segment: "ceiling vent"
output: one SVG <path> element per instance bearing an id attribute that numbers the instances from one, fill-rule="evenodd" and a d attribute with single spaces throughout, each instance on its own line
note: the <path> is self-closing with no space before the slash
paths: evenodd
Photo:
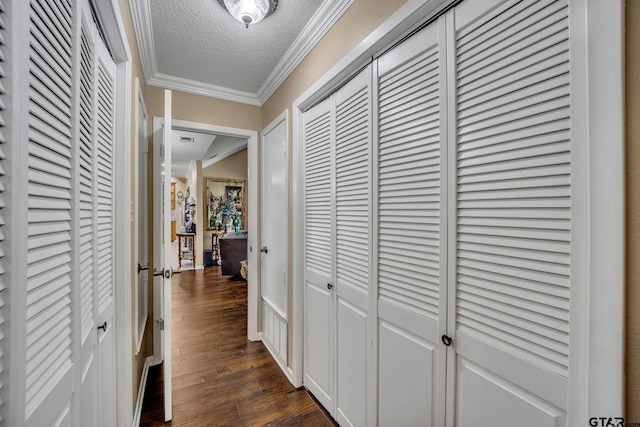
<path id="1" fill-rule="evenodd" d="M 189 143 L 194 143 L 195 141 L 195 137 L 181 136 L 180 138 L 180 142 Z"/>

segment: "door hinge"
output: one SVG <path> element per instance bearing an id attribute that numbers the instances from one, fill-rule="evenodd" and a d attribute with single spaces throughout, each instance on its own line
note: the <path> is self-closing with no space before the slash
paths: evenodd
<path id="1" fill-rule="evenodd" d="M 155 321 L 157 322 L 159 326 L 161 331 L 164 331 L 165 327 L 164 329 L 164 319 L 162 318 L 160 318 Z"/>

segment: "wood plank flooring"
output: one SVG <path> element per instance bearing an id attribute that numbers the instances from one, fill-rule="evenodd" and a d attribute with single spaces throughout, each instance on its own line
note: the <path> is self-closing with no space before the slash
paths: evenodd
<path id="1" fill-rule="evenodd" d="M 247 291 L 246 281 L 232 281 L 221 275 L 219 267 L 210 267 L 204 270 L 187 271 L 173 277 L 172 286 L 173 418 L 171 426 L 332 426 L 337 425 L 304 389 L 295 389 L 286 378 L 261 342 L 249 342 L 246 337 Z M 163 426 L 162 389 L 162 371 L 160 366 L 150 368 L 140 425 L 144 427 Z"/>

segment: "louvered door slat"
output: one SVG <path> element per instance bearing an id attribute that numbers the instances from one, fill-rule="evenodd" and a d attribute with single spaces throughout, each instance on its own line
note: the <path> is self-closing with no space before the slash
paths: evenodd
<path id="1" fill-rule="evenodd" d="M 102 62 L 98 62 L 97 84 L 98 88 L 98 100 L 97 135 L 97 176 L 96 180 L 97 192 L 97 234 L 96 247 L 98 260 L 97 269 L 97 290 L 98 304 L 101 308 L 109 304 L 112 300 L 113 262 L 113 214 L 112 210 L 113 202 L 113 141 L 114 137 L 113 122 L 114 118 L 113 79 Z"/>
<path id="2" fill-rule="evenodd" d="M 328 112 L 305 124 L 305 187 L 306 257 L 305 264 L 310 267 L 326 274 L 331 274 L 331 213 L 332 193 L 331 188 L 332 184 L 330 163 L 331 159 L 330 143 L 331 133 L 330 113 Z"/>
<path id="3" fill-rule="evenodd" d="M 71 119 L 71 7 L 67 1 L 35 1 L 31 1 L 31 39 L 29 81 L 29 126 L 28 189 L 27 193 L 28 215 L 27 255 L 26 312 L 27 343 L 26 354 L 26 418 L 30 416 L 55 388 L 72 365 L 72 328 L 71 235 L 72 224 Z M 43 12 L 54 8 L 59 12 L 55 14 Z"/>
<path id="4" fill-rule="evenodd" d="M 80 169 L 79 179 L 80 189 L 80 245 L 81 253 L 80 257 L 81 269 L 80 280 L 81 339 L 83 345 L 95 327 L 94 286 L 94 242 L 93 238 L 94 222 L 94 177 L 93 119 L 93 92 L 94 58 L 86 28 L 82 27 L 80 41 L 81 46 L 80 57 L 81 62 L 80 67 L 80 135 L 79 141 L 80 155 L 79 165 Z"/>
<path id="5" fill-rule="evenodd" d="M 481 341 L 486 342 L 558 375 L 566 377 L 568 373 L 569 307 L 568 299 L 571 238 L 570 210 L 571 202 L 569 89 L 568 12 L 566 2 L 524 2 L 509 2 L 494 11 L 491 19 L 482 20 L 457 33 L 457 176 L 457 329 Z"/>
<path id="6" fill-rule="evenodd" d="M 422 315 L 437 320 L 438 316 L 438 294 L 439 280 L 438 275 L 430 275 L 423 261 L 427 255 L 423 245 L 439 245 L 439 174 L 440 150 L 438 140 L 425 141 L 430 132 L 439 134 L 439 85 L 437 76 L 438 64 L 438 48 L 434 47 L 391 73 L 380 78 L 379 91 L 380 148 L 379 153 L 379 268 L 382 273 L 387 269 L 402 274 L 402 270 L 415 271 L 416 275 L 407 275 L 398 280 L 391 275 L 380 274 L 380 298 L 405 307 Z M 412 93 L 421 93 L 425 99 L 431 99 L 428 103 L 408 100 L 400 109 L 387 100 L 394 100 L 396 90 L 402 92 L 408 86 Z M 401 281 L 407 286 L 416 289 L 415 300 L 408 299 L 397 283 Z M 399 245 L 401 250 L 414 253 L 414 259 L 408 257 L 404 263 L 395 260 Z M 430 217 L 434 225 L 431 236 L 423 223 Z M 405 236 L 412 236 L 415 240 L 409 241 L 411 248 L 404 248 Z M 405 220 L 397 212 L 422 221 Z M 436 73 L 435 78 L 426 78 L 434 69 Z M 425 191 L 432 193 L 434 197 L 425 197 Z M 399 136 L 412 137 L 401 140 Z M 415 183 L 405 187 L 405 182 Z M 422 83 L 415 87 L 416 82 Z"/>

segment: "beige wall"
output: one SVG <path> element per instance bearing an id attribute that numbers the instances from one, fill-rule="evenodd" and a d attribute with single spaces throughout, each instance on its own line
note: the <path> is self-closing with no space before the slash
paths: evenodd
<path id="1" fill-rule="evenodd" d="M 280 115 L 287 108 L 291 109 L 293 101 L 328 71 L 365 38 L 404 4 L 408 0 L 356 0 L 348 10 L 278 89 L 267 101 L 262 107 L 262 125 L 267 125 Z"/>
<path id="2" fill-rule="evenodd" d="M 245 200 L 248 200 L 248 164 L 247 149 L 244 149 L 218 162 L 203 169 L 203 180 L 210 178 L 214 178 L 238 181 L 245 181 Z M 212 232 L 205 229 L 203 233 L 203 241 L 205 249 L 211 249 L 211 236 Z M 247 208 L 248 203 L 245 203 L 242 229 L 246 230 L 250 213 Z M 206 205 L 202 205 L 203 214 L 206 214 Z M 206 191 L 206 184 L 203 184 L 204 191 Z M 205 217 L 203 223 L 208 222 Z M 203 196 L 203 201 L 206 199 Z"/>
<path id="3" fill-rule="evenodd" d="M 635 0 L 626 2 L 626 151 L 626 225 L 627 229 L 626 254 L 626 380 L 626 422 L 640 422 L 640 261 L 640 173 L 640 2 Z"/>
<path id="4" fill-rule="evenodd" d="M 134 83 L 135 78 L 139 78 L 144 94 L 144 77 L 137 43 L 134 31 L 129 7 L 128 0 L 118 0 L 118 2 L 132 58 L 131 62 L 132 80 L 131 113 L 132 120 L 131 127 L 131 160 L 136 158 L 135 140 L 137 131 L 136 125 L 133 121 L 134 113 L 137 109 L 137 96 Z M 152 313 L 152 304 L 150 304 L 149 313 L 145 335 L 142 343 L 140 352 L 136 355 L 132 354 L 133 362 L 133 393 L 132 397 L 134 408 L 136 403 L 140 379 L 146 358 L 152 354 L 152 342 L 150 336 Z M 135 289 L 133 285 L 137 279 L 137 261 L 132 258 L 131 263 L 132 276 L 130 283 L 132 284 L 131 289 L 132 313 L 131 318 L 134 319 Z M 130 193 L 133 200 L 135 194 L 136 176 L 134 172 L 134 164 L 132 160 L 131 169 L 131 175 L 132 179 Z M 130 232 L 132 239 L 132 247 L 136 242 L 134 226 L 132 222 Z M 136 344 L 132 342 L 132 346 L 135 350 Z M 131 328 L 135 328 L 135 323 L 134 321 Z M 136 204 L 133 209 L 137 209 Z M 132 331 L 132 336 L 136 335 Z"/>
<path id="5" fill-rule="evenodd" d="M 207 124 L 259 131 L 261 127 L 260 107 L 228 101 L 177 91 L 172 91 L 172 119 L 183 120 Z M 145 99 L 150 117 L 163 116 L 164 97 L 164 89 L 153 86 L 147 86 L 145 92 Z"/>

